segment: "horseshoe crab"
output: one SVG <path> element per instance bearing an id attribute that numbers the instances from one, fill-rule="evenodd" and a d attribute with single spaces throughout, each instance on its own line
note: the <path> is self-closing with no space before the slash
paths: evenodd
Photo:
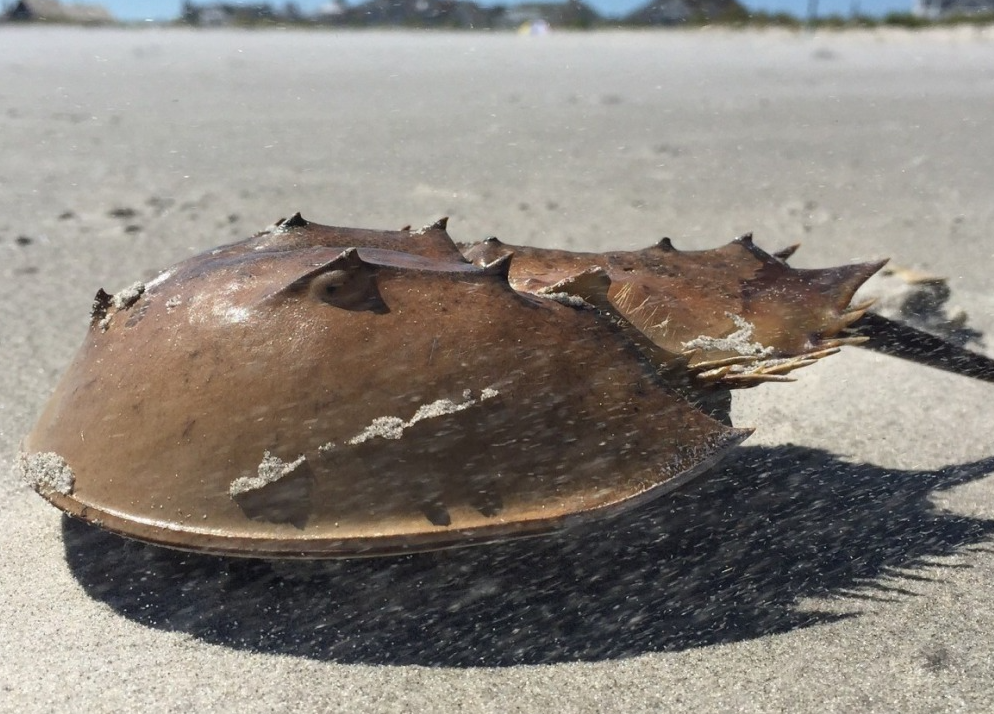
<path id="1" fill-rule="evenodd" d="M 62 511 L 126 536 L 181 549 L 254 557 L 349 557 L 403 553 L 536 535 L 633 506 L 672 490 L 709 468 L 750 433 L 728 423 L 728 390 L 786 378 L 787 373 L 870 336 L 848 332 L 864 318 L 867 305 L 850 305 L 854 292 L 882 263 L 818 271 L 796 271 L 744 238 L 715 251 L 680 253 L 665 242 L 640 252 L 583 254 L 505 246 L 494 239 L 460 249 L 447 235 L 445 219 L 419 230 L 381 231 L 335 228 L 309 223 L 297 214 L 246 240 L 197 255 L 113 296 L 98 290 L 86 339 L 23 445 L 18 468 L 31 486 Z"/>

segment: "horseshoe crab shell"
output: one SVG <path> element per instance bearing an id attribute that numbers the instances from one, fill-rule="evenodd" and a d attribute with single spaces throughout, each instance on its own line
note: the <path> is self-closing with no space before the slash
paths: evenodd
<path id="1" fill-rule="evenodd" d="M 577 300 L 570 304 L 517 292 L 508 283 L 508 257 L 477 266 L 465 260 L 445 232 L 444 221 L 419 231 L 374 232 L 314 226 L 297 215 L 254 237 L 181 262 L 150 282 L 111 296 L 98 291 L 86 340 L 23 445 L 20 471 L 39 493 L 66 512 L 130 537 L 177 548 L 256 557 L 345 557 L 431 549 L 540 533 L 641 502 L 676 487 L 706 469 L 749 433 L 713 420 L 678 393 L 616 316 Z"/>
<path id="2" fill-rule="evenodd" d="M 745 236 L 715 251 L 680 252 L 665 240 L 645 250 L 596 254 L 510 246 L 493 239 L 460 249 L 447 235 L 445 219 L 419 230 L 373 231 L 310 224 L 297 214 L 242 242 L 220 247 L 173 266 L 147 285 L 137 284 L 113 296 L 98 290 L 86 339 L 24 443 L 18 467 L 30 485 L 63 511 L 124 535 L 176 548 L 252 557 L 354 557 L 428 550 L 538 534 L 629 507 L 668 492 L 709 468 L 750 433 L 727 423 L 730 389 L 789 379 L 788 374 L 851 343 L 994 382 L 994 361 L 850 304 L 856 290 L 882 263 L 799 271 L 785 263 L 793 248 L 769 255 Z"/>

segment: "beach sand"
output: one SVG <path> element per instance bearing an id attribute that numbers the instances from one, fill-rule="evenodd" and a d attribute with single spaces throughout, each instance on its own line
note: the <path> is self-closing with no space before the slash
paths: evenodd
<path id="1" fill-rule="evenodd" d="M 21 439 L 81 340 L 95 289 L 115 291 L 208 247 L 242 238 L 295 211 L 324 224 L 387 228 L 426 224 L 445 214 L 457 241 L 484 238 L 583 249 L 631 248 L 670 236 L 679 248 L 710 248 L 749 230 L 770 250 L 801 241 L 796 266 L 826 266 L 882 257 L 948 277 L 957 303 L 994 346 L 994 131 L 994 33 L 967 28 L 929 32 L 609 32 L 532 38 L 500 34 L 0 28 L 0 296 L 0 459 L 11 464 Z M 617 711 L 981 711 L 994 701 L 994 550 L 994 387 L 853 348 L 798 373 L 795 385 L 769 385 L 735 395 L 734 421 L 758 430 L 721 469 L 678 494 L 621 518 L 554 538 L 384 561 L 274 564 L 185 555 L 132 543 L 65 520 L 5 468 L 0 473 L 0 706 L 5 711 Z"/>

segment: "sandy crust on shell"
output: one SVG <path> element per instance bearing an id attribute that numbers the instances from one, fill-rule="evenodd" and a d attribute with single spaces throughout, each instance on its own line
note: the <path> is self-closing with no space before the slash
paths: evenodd
<path id="1" fill-rule="evenodd" d="M 17 457 L 16 466 L 23 481 L 36 490 L 43 494 L 52 492 L 64 495 L 72 495 L 75 477 L 72 470 L 63 457 L 53 452 L 30 453 L 21 452 Z"/>

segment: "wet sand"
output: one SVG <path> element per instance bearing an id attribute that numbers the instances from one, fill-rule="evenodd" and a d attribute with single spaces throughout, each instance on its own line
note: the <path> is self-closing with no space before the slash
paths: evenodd
<path id="1" fill-rule="evenodd" d="M 449 216 L 452 237 L 600 249 L 641 246 L 668 234 L 679 248 L 710 248 L 750 229 L 768 249 L 803 242 L 794 264 L 820 266 L 885 257 L 950 278 L 954 300 L 994 347 L 994 173 L 994 33 L 976 30 L 805 34 L 704 32 L 567 34 L 536 38 L 489 34 L 146 31 L 0 28 L 0 251 L 3 372 L 0 376 L 0 457 L 6 464 L 80 342 L 95 289 L 118 290 L 204 248 L 239 239 L 294 211 L 324 224 L 393 228 Z M 758 431 L 722 469 L 670 499 L 580 533 L 489 548 L 384 561 L 319 564 L 266 564 L 178 554 L 131 543 L 65 521 L 5 468 L 0 473 L 0 710 L 294 711 L 979 711 L 994 699 L 993 610 L 994 387 L 853 349 L 800 372 L 797 384 L 767 386 L 736 395 L 734 421 Z"/>

